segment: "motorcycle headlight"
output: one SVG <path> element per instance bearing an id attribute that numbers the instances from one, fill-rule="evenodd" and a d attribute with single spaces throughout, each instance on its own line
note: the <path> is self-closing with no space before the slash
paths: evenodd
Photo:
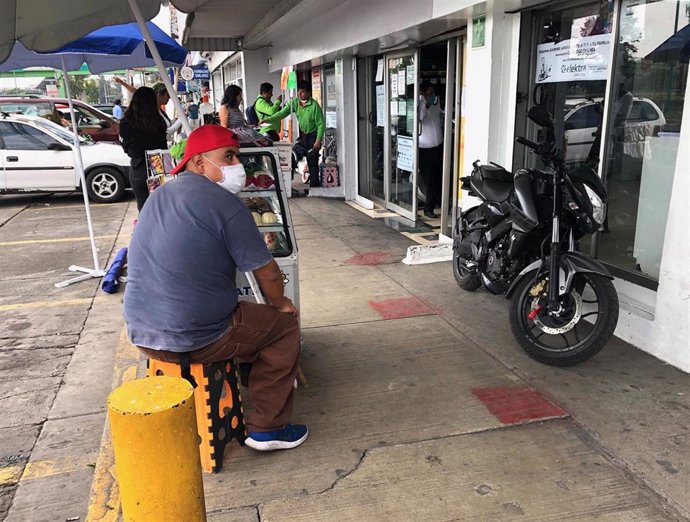
<path id="1" fill-rule="evenodd" d="M 603 202 L 601 198 L 591 189 L 586 185 L 584 185 L 588 196 L 592 206 L 592 217 L 599 225 L 603 225 L 605 218 L 605 207 Z"/>

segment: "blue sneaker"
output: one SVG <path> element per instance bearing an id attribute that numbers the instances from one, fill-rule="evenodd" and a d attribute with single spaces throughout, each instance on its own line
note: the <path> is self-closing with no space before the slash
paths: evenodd
<path id="1" fill-rule="evenodd" d="M 260 451 L 270 451 L 282 449 L 292 449 L 302 444 L 308 437 L 309 431 L 307 425 L 297 424 L 287 424 L 285 428 L 278 430 L 266 432 L 250 432 L 244 443 L 251 448 Z"/>

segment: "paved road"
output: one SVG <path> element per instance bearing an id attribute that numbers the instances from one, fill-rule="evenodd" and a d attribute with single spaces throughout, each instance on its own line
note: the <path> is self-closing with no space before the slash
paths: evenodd
<path id="1" fill-rule="evenodd" d="M 74 276 L 66 269 L 73 264 L 89 267 L 93 265 L 85 217 L 84 203 L 81 194 L 17 195 L 0 196 L 0 322 L 0 412 L 0 520 L 4 517 L 13 499 L 18 480 L 24 474 L 25 478 L 49 473 L 50 464 L 35 466 L 27 472 L 25 468 L 39 437 L 49 427 L 48 417 L 59 389 L 64 383 L 65 371 L 72 359 L 73 352 L 83 333 L 85 323 L 98 289 L 97 280 L 79 283 L 63 289 L 54 288 L 54 284 Z M 91 205 L 95 233 L 101 262 L 105 264 L 111 255 L 116 238 L 132 200 L 128 199 L 115 205 Z"/>
<path id="2" fill-rule="evenodd" d="M 549 368 L 529 360 L 512 339 L 505 318 L 505 300 L 482 293 L 459 293 L 448 263 L 411 267 L 399 263 L 411 241 L 341 202 L 300 197 L 291 204 L 299 246 L 304 369 L 310 385 L 297 391 L 295 420 L 307 422 L 313 430 L 308 442 L 295 451 L 264 455 L 233 445 L 227 448 L 222 473 L 203 476 L 209 519 L 238 521 L 300 520 L 561 520 L 675 520 L 688 513 L 688 426 L 690 378 L 618 340 L 589 362 L 572 369 Z M 66 266 L 90 262 L 80 197 L 62 197 L 0 199 L 0 244 L 4 268 L 0 275 L 0 320 L 5 327 L 0 342 L 0 514 L 9 511 L 7 520 L 117 520 L 117 496 L 112 473 L 112 452 L 103 434 L 105 398 L 113 385 L 136 376 L 143 362 L 122 335 L 121 294 L 106 296 L 91 281 L 58 291 L 51 285 L 67 276 Z M 135 206 L 130 202 L 93 208 L 103 258 L 127 242 Z"/>

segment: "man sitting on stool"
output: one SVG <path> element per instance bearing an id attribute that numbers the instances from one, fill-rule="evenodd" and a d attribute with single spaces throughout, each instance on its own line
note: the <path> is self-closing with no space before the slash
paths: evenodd
<path id="1" fill-rule="evenodd" d="M 218 125 L 204 125 L 190 134 L 182 161 L 171 171 L 179 177 L 166 183 L 152 193 L 140 215 L 132 236 L 128 254 L 128 280 L 125 293 L 124 312 L 129 339 L 149 357 L 177 364 L 187 357 L 190 363 L 209 363 L 233 358 L 254 363 L 249 378 L 249 390 L 255 410 L 247 414 L 248 437 L 245 445 L 260 451 L 295 448 L 309 436 L 307 426 L 288 423 L 293 407 L 293 388 L 298 366 L 300 338 L 296 307 L 284 294 L 282 274 L 266 245 L 247 208 L 236 194 L 244 189 L 246 176 L 239 158 L 239 142 L 235 133 Z M 235 278 L 237 269 L 254 272 L 269 305 L 238 301 Z"/>

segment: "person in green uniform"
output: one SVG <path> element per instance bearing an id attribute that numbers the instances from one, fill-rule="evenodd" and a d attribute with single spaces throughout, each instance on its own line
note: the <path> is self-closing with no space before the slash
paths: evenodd
<path id="1" fill-rule="evenodd" d="M 279 111 L 271 116 L 262 120 L 261 123 L 277 123 L 292 112 L 296 114 L 299 126 L 299 137 L 293 149 L 297 162 L 306 155 L 309 171 L 310 187 L 320 187 L 319 162 L 319 155 L 322 141 L 325 131 L 325 121 L 323 112 L 319 104 L 313 99 L 310 82 L 302 80 L 298 82 L 297 89 L 298 97 L 292 100 Z"/>
<path id="2" fill-rule="evenodd" d="M 259 95 L 254 104 L 254 109 L 259 120 L 265 119 L 277 113 L 281 109 L 282 101 L 282 95 L 278 96 L 275 101 L 272 101 L 273 91 L 273 84 L 266 82 L 260 85 Z M 281 126 L 279 121 L 260 128 L 259 132 L 265 135 L 273 141 L 280 141 L 279 131 Z"/>

